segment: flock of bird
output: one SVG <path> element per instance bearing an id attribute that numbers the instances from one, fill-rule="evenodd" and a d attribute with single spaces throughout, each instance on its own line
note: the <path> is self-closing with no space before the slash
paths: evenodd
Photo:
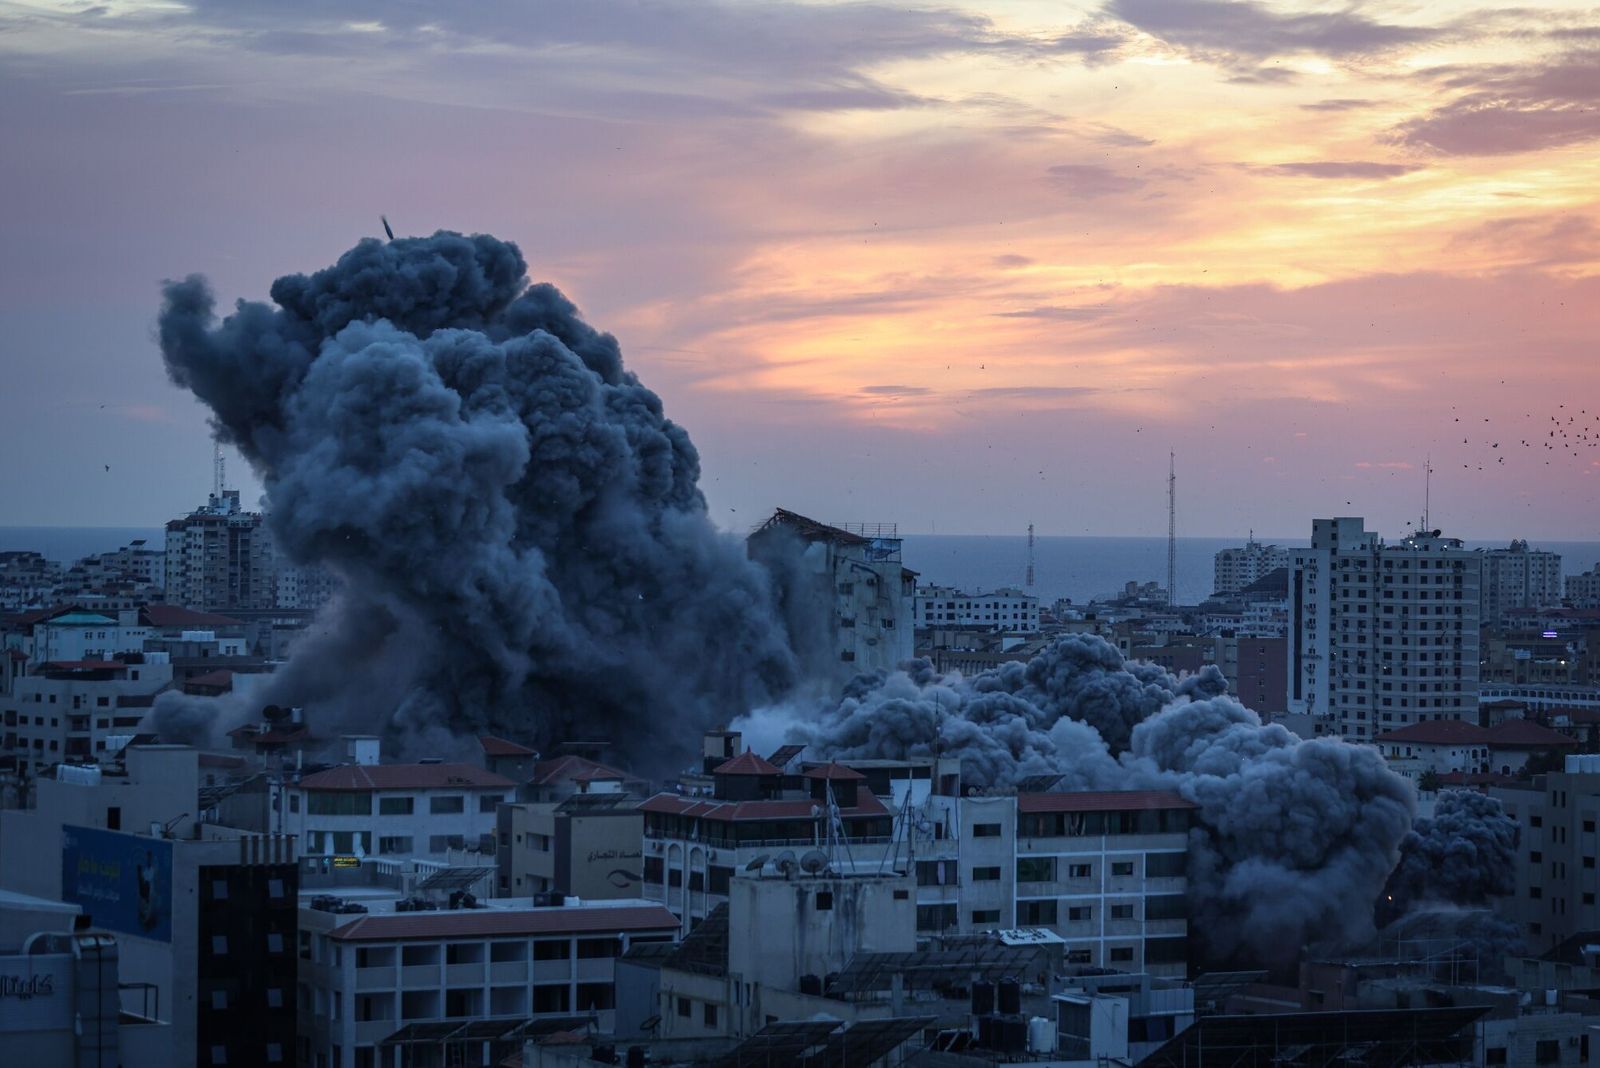
<path id="1" fill-rule="evenodd" d="M 1515 446 L 1527 450 L 1537 450 L 1533 455 L 1543 457 L 1543 464 L 1549 466 L 1552 459 L 1560 460 L 1568 456 L 1582 460 L 1585 456 L 1584 450 L 1600 447 L 1600 413 L 1591 414 L 1585 409 L 1568 410 L 1563 403 L 1556 413 L 1537 418 L 1532 412 L 1523 414 L 1524 425 Z M 1500 455 L 1492 457 L 1494 464 L 1505 465 L 1507 454 L 1512 452 L 1509 435 L 1505 436 L 1506 448 L 1502 450 L 1502 441 L 1491 432 L 1475 443 L 1470 435 L 1462 436 L 1462 446 L 1485 448 Z M 1486 456 L 1476 462 L 1462 462 L 1462 469 L 1482 471 L 1491 458 Z M 1482 423 L 1494 426 L 1490 418 L 1485 417 Z M 1463 420 L 1457 414 L 1453 421 L 1459 424 Z"/>

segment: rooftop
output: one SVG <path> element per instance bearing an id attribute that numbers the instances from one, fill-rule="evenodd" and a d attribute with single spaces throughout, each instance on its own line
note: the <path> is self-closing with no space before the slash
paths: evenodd
<path id="1" fill-rule="evenodd" d="M 599 780 L 626 780 L 629 776 L 623 771 L 580 756 L 570 755 L 538 762 L 535 766 L 530 782 L 535 785 L 548 785 L 566 781 L 579 782 Z"/>
<path id="2" fill-rule="evenodd" d="M 491 735 L 482 735 L 477 738 L 480 745 L 486 755 L 492 757 L 515 757 L 538 756 L 537 751 L 514 742 Z"/>
<path id="3" fill-rule="evenodd" d="M 723 822 L 766 820 L 793 820 L 814 818 L 817 803 L 809 799 L 732 801 L 684 797 L 672 794 L 659 794 L 640 804 L 641 811 Z M 856 805 L 839 807 L 840 816 L 846 819 L 887 815 L 888 811 L 874 794 L 858 790 Z"/>
<path id="4" fill-rule="evenodd" d="M 147 625 L 160 628 L 183 627 L 194 629 L 203 629 L 209 627 L 241 625 L 241 621 L 234 618 L 214 613 L 199 611 L 176 605 L 150 604 L 140 610 L 141 621 Z"/>
<path id="5" fill-rule="evenodd" d="M 1516 749 L 1544 749 L 1575 747 L 1580 743 L 1560 732 L 1523 719 L 1509 719 L 1487 730 L 1490 747 Z"/>
<path id="6" fill-rule="evenodd" d="M 1099 792 L 1027 793 L 1017 795 L 1018 813 L 1175 810 L 1196 809 L 1196 805 L 1173 791 L 1103 791 Z"/>
<path id="7" fill-rule="evenodd" d="M 439 789 L 453 787 L 472 789 L 512 788 L 515 784 L 506 778 L 470 764 L 458 763 L 417 763 L 411 764 L 345 765 L 306 775 L 298 785 L 303 789 L 317 791 L 364 791 L 388 789 Z"/>
<path id="8" fill-rule="evenodd" d="M 661 904 L 631 904 L 563 906 L 522 909 L 492 908 L 364 915 L 328 933 L 336 941 L 359 942 L 486 937 L 592 934 L 650 931 L 676 931 L 680 925 L 676 917 Z"/>
<path id="9" fill-rule="evenodd" d="M 869 539 L 861 535 L 779 508 L 752 533 L 759 534 L 777 527 L 790 528 L 802 538 L 809 541 L 824 541 L 839 544 L 866 544 Z"/>
<path id="10" fill-rule="evenodd" d="M 715 775 L 746 776 L 781 776 L 783 771 L 752 751 L 747 751 L 721 764 L 711 772 Z"/>
<path id="11" fill-rule="evenodd" d="M 866 776 L 855 770 L 835 762 L 809 768 L 803 774 L 804 778 L 816 780 L 832 780 L 836 781 L 865 780 Z"/>
<path id="12" fill-rule="evenodd" d="M 1377 735 L 1374 740 L 1379 743 L 1406 743 L 1432 745 L 1489 745 L 1489 731 L 1473 723 L 1461 720 L 1433 720 L 1416 723 Z"/>

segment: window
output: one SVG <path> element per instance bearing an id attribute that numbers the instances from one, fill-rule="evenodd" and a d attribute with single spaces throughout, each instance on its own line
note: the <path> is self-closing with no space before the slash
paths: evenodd
<path id="1" fill-rule="evenodd" d="M 1092 877 L 1092 866 L 1088 864 L 1071 864 L 1068 869 L 1069 878 L 1074 879 L 1087 879 Z"/>
<path id="2" fill-rule="evenodd" d="M 1047 926 L 1056 924 L 1058 912 L 1056 900 L 1039 900 L 1037 901 L 1022 901 L 1018 903 L 1018 923 L 1023 926 Z"/>
<path id="3" fill-rule="evenodd" d="M 570 943 L 565 940 L 554 941 L 550 940 L 543 940 L 534 942 L 534 960 L 539 961 L 564 960 L 569 958 L 570 952 Z"/>
<path id="4" fill-rule="evenodd" d="M 495 811 L 498 805 L 503 799 L 503 795 L 493 794 L 480 794 L 478 800 L 478 811 L 481 813 L 491 813 Z"/>
<path id="5" fill-rule="evenodd" d="M 817 891 L 815 898 L 815 906 L 818 911 L 831 911 L 833 907 L 833 893 L 830 891 Z"/>
<path id="6" fill-rule="evenodd" d="M 561 1013 L 568 1012 L 570 1004 L 570 989 L 565 983 L 558 985 L 537 985 L 533 987 L 533 1011 L 536 1014 Z"/>
<path id="7" fill-rule="evenodd" d="M 939 905 L 917 905 L 917 930 L 931 932 L 945 931 L 956 926 L 958 922 L 957 906 L 953 904 L 943 904 Z"/>
<path id="8" fill-rule="evenodd" d="M 959 882 L 956 860 L 935 860 L 933 861 L 917 861 L 916 866 L 916 877 L 918 886 L 945 885 L 955 885 Z"/>
<path id="9" fill-rule="evenodd" d="M 412 815 L 414 811 L 414 798 L 410 796 L 388 796 L 379 798 L 379 814 L 384 816 L 399 815 Z"/>
<path id="10" fill-rule="evenodd" d="M 308 812 L 313 815 L 348 816 L 370 816 L 372 811 L 372 796 L 371 792 L 349 791 L 309 791 L 307 795 Z"/>
<path id="11" fill-rule="evenodd" d="M 578 940 L 578 948 L 577 955 L 579 959 L 590 959 L 611 958 L 621 956 L 621 940 L 616 938 L 583 938 Z"/>
<path id="12" fill-rule="evenodd" d="M 1134 950 L 1130 947 L 1112 947 L 1109 952 L 1109 960 L 1114 963 L 1124 963 L 1131 962 L 1134 958 Z"/>
<path id="13" fill-rule="evenodd" d="M 1070 964 L 1090 964 L 1092 960 L 1092 954 L 1091 950 L 1085 949 L 1074 949 L 1068 951 L 1066 955 L 1066 962 Z"/>
<path id="14" fill-rule="evenodd" d="M 999 837 L 1001 833 L 1001 825 L 998 823 L 980 823 L 973 826 L 973 837 L 977 838 L 994 837 Z"/>
<path id="15" fill-rule="evenodd" d="M 986 867 L 976 867 L 972 869 L 972 882 L 996 882 L 1000 880 L 1001 869 L 997 866 L 988 866 Z"/>
<path id="16" fill-rule="evenodd" d="M 1028 857 L 1017 859 L 1017 882 L 1050 882 L 1055 880 L 1055 857 Z"/>
<path id="17" fill-rule="evenodd" d="M 437 835 L 429 837 L 429 853 L 444 853 L 451 849 L 462 849 L 464 845 L 464 837 L 460 835 Z"/>
<path id="18" fill-rule="evenodd" d="M 1134 906 L 1131 904 L 1115 904 L 1110 907 L 1110 917 L 1114 920 L 1129 920 L 1134 919 Z"/>
<path id="19" fill-rule="evenodd" d="M 409 836 L 390 836 L 378 838 L 378 854 L 383 855 L 400 855 L 409 854 L 413 847 L 413 838 Z"/>
<path id="20" fill-rule="evenodd" d="M 1146 877 L 1153 878 L 1182 877 L 1185 873 L 1187 854 L 1182 852 L 1162 852 L 1146 854 Z"/>
<path id="21" fill-rule="evenodd" d="M 1111 865 L 1111 875 L 1114 877 L 1126 877 L 1133 876 L 1135 867 L 1134 863 L 1130 861 L 1128 862 L 1113 862 Z"/>
<path id="22" fill-rule="evenodd" d="M 1068 922 L 1086 922 L 1092 919 L 1092 906 L 1074 906 L 1068 908 Z"/>
<path id="23" fill-rule="evenodd" d="M 299 793 L 294 793 L 289 795 L 289 811 L 292 813 L 299 813 L 301 810 L 301 802 Z"/>
<path id="24" fill-rule="evenodd" d="M 716 1027 L 718 1018 L 716 1003 L 706 1002 L 703 1006 L 703 1022 L 706 1027 Z"/>
<path id="25" fill-rule="evenodd" d="M 1169 894 L 1167 895 L 1153 895 L 1145 899 L 1145 920 L 1150 921 L 1188 918 L 1187 896 L 1180 894 Z"/>
<path id="26" fill-rule="evenodd" d="M 435 815 L 446 814 L 456 814 L 463 813 L 465 809 L 464 802 L 464 796 L 459 795 L 430 796 L 429 803 L 430 813 Z"/>
<path id="27" fill-rule="evenodd" d="M 689 999 L 682 997 L 677 997 L 677 1015 L 682 1018 L 690 1018 L 692 1014 L 691 1011 L 691 1003 Z"/>
<path id="28" fill-rule="evenodd" d="M 996 924 L 1000 922 L 1000 910 L 996 909 L 991 909 L 987 910 L 973 910 L 971 914 L 973 925 Z"/>
<path id="29" fill-rule="evenodd" d="M 1559 1064 L 1561 1059 L 1559 1039 L 1545 1039 L 1536 1041 L 1535 1054 L 1535 1060 L 1537 1064 Z"/>
<path id="30" fill-rule="evenodd" d="M 109 830 L 119 830 L 121 822 L 121 810 L 119 806 L 109 806 L 106 811 L 106 825 Z"/>

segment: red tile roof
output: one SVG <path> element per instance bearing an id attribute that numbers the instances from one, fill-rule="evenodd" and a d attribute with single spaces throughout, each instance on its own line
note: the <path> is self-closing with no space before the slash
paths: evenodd
<path id="1" fill-rule="evenodd" d="M 216 687 L 223 686 L 231 688 L 234 672 L 227 669 L 221 669 L 192 677 L 185 681 L 185 685 L 208 687 Z"/>
<path id="2" fill-rule="evenodd" d="M 658 794 L 639 805 L 641 811 L 726 822 L 811 819 L 818 804 L 810 799 L 730 801 L 707 798 L 693 798 L 670 794 Z M 857 793 L 856 805 L 850 807 L 840 806 L 840 817 L 846 820 L 886 815 L 889 811 L 871 791 L 862 790 Z"/>
<path id="3" fill-rule="evenodd" d="M 488 735 L 478 736 L 478 741 L 485 754 L 492 757 L 509 757 L 536 756 L 537 752 L 532 749 L 499 737 Z"/>
<path id="4" fill-rule="evenodd" d="M 753 752 L 747 751 L 723 763 L 712 770 L 712 775 L 758 776 L 781 776 L 783 771 Z"/>
<path id="5" fill-rule="evenodd" d="M 1559 732 L 1532 722 L 1520 719 L 1508 719 L 1487 731 L 1491 748 L 1508 749 L 1546 749 L 1578 746 L 1578 741 Z"/>
<path id="6" fill-rule="evenodd" d="M 1173 791 L 1106 791 L 1101 792 L 1027 793 L 1017 794 L 1017 808 L 1020 813 L 1034 813 L 1195 809 L 1196 805 Z"/>
<path id="7" fill-rule="evenodd" d="M 676 917 L 662 905 L 601 907 L 556 907 L 520 910 L 494 908 L 394 914 L 368 914 L 329 932 L 329 936 L 337 941 L 356 942 L 513 936 L 564 935 L 594 933 L 676 931 L 680 925 Z"/>
<path id="8" fill-rule="evenodd" d="M 452 787 L 489 789 L 514 787 L 510 780 L 473 765 L 461 763 L 411 764 L 344 765 L 305 776 L 299 784 L 302 789 L 317 791 L 365 791 L 379 789 L 438 789 Z"/>
<path id="9" fill-rule="evenodd" d="M 1377 735 L 1374 741 L 1381 743 L 1392 743 L 1396 742 L 1431 745 L 1488 745 L 1490 733 L 1476 724 L 1461 720 L 1434 720 L 1416 723 Z"/>
<path id="10" fill-rule="evenodd" d="M 626 780 L 628 776 L 626 772 L 576 755 L 569 755 L 535 763 L 530 783 L 536 785 L 547 785 L 568 781 L 590 781 L 604 779 Z"/>
<path id="11" fill-rule="evenodd" d="M 866 776 L 855 770 L 834 762 L 810 768 L 803 773 L 803 778 L 818 780 L 824 779 L 837 781 L 854 780 L 865 780 Z"/>
<path id="12" fill-rule="evenodd" d="M 40 671 L 63 671 L 114 670 L 126 668 L 127 664 L 117 661 L 78 660 L 74 661 L 53 661 L 42 664 Z"/>
<path id="13" fill-rule="evenodd" d="M 241 621 L 224 615 L 194 610 L 182 606 L 161 604 L 150 604 L 141 609 L 141 615 L 147 625 L 160 628 L 165 627 L 190 627 L 199 628 L 215 626 L 241 626 Z"/>

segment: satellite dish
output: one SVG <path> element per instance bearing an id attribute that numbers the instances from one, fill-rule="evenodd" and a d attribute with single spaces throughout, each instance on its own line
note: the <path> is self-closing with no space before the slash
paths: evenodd
<path id="1" fill-rule="evenodd" d="M 775 868 L 786 877 L 792 877 L 798 866 L 795 854 L 791 851 L 784 851 L 774 858 L 773 863 Z"/>
<path id="2" fill-rule="evenodd" d="M 810 850 L 801 857 L 799 862 L 802 869 L 809 874 L 814 875 L 820 874 L 829 867 L 829 861 L 827 856 L 819 850 Z"/>
<path id="3" fill-rule="evenodd" d="M 752 859 L 745 867 L 744 871 L 753 872 L 758 872 L 770 859 L 768 854 L 761 854 Z"/>

